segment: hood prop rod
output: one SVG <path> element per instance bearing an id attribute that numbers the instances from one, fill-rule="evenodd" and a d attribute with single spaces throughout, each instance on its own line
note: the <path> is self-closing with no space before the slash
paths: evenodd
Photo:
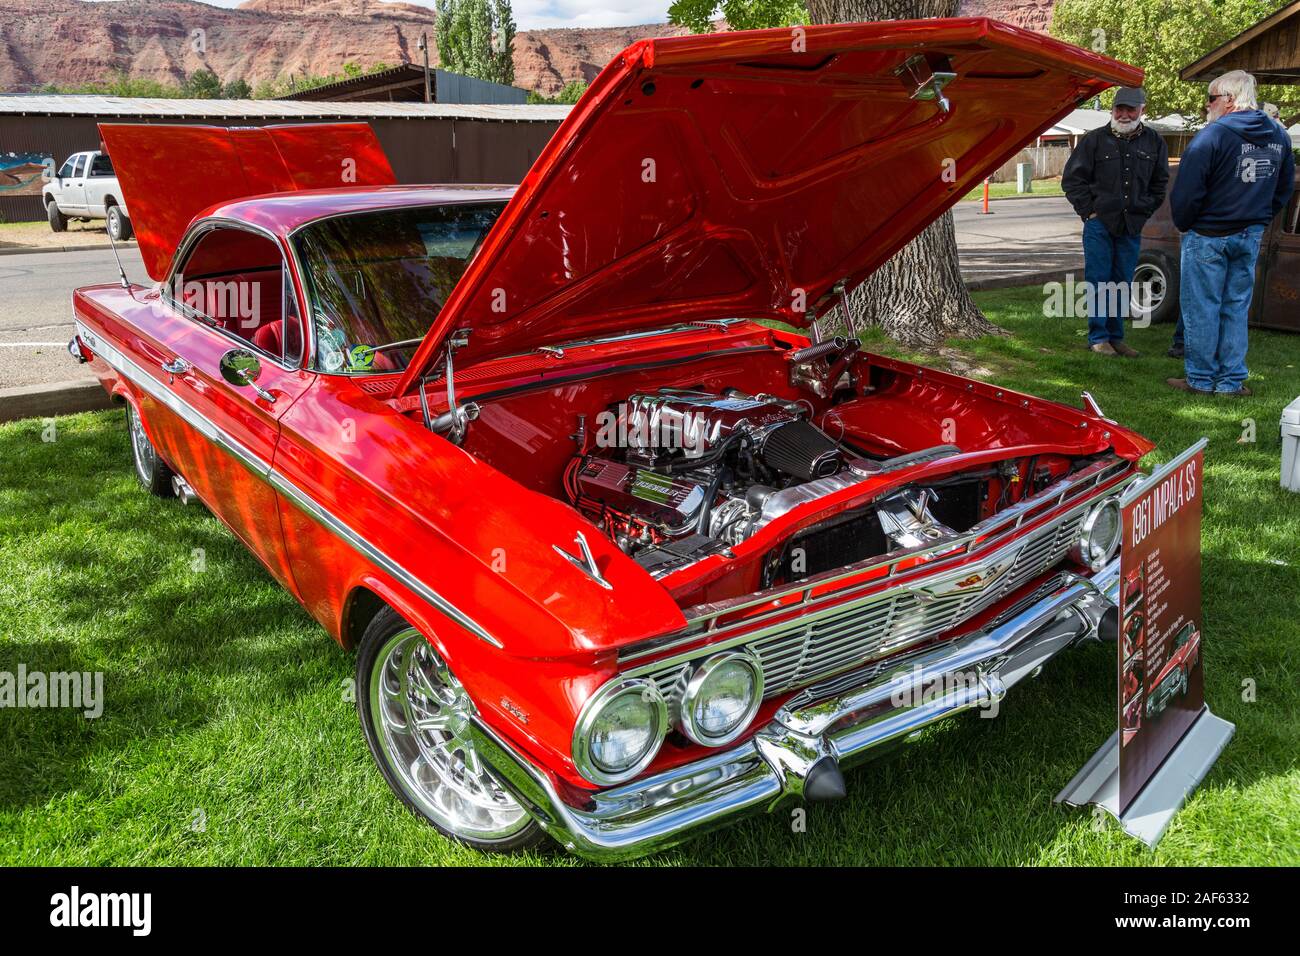
<path id="1" fill-rule="evenodd" d="M 430 422 L 423 378 L 420 387 L 421 406 L 428 428 L 435 433 L 442 434 L 454 444 L 458 445 L 462 442 L 468 427 L 468 422 L 477 419 L 480 407 L 475 403 L 469 402 L 462 406 L 457 407 L 455 393 L 453 356 L 456 350 L 467 344 L 469 335 L 469 329 L 461 329 L 452 333 L 448 340 L 445 355 L 445 375 L 448 409 Z"/>

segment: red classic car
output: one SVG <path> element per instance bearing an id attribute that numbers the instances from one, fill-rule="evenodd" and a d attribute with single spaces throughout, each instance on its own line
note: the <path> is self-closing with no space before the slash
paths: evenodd
<path id="1" fill-rule="evenodd" d="M 1146 717 L 1151 718 L 1163 712 L 1174 697 L 1186 694 L 1192 672 L 1199 661 L 1200 632 L 1193 622 L 1187 622 L 1174 637 L 1170 656 L 1156 677 L 1146 698 Z"/>
<path id="2" fill-rule="evenodd" d="M 400 799 L 446 834 L 483 849 L 518 849 L 548 834 L 576 852 L 606 860 L 646 853 L 749 811 L 844 795 L 842 768 L 944 716 L 993 702 L 1068 645 L 1117 632 L 1119 494 L 1152 444 L 1104 417 L 1087 396 L 1081 410 L 861 351 L 857 338 L 821 335 L 848 291 L 1046 126 L 1111 83 L 1138 84 L 1139 71 L 1047 38 L 978 18 L 832 26 L 642 41 L 625 50 L 596 80 L 518 188 L 400 186 L 365 125 L 235 128 L 102 125 L 127 195 L 152 287 L 122 283 L 78 290 L 73 350 L 126 406 L 136 474 L 150 492 L 199 497 L 344 648 L 355 649 L 360 722 L 380 769 Z M 919 692 L 949 678 L 960 691 Z"/>

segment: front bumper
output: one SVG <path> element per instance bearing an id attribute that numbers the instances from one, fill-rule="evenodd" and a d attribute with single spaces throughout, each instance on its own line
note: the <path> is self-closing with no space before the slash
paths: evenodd
<path id="1" fill-rule="evenodd" d="M 549 776 L 522 757 L 476 717 L 472 731 L 479 751 L 501 782 L 558 842 L 582 856 L 602 861 L 616 861 L 662 850 L 697 832 L 730 823 L 746 812 L 775 809 L 801 799 L 822 799 L 843 794 L 841 770 L 947 716 L 995 704 L 1020 680 L 1035 675 L 1055 654 L 1080 641 L 1117 634 L 1118 557 L 1092 577 L 1067 576 L 1045 594 L 990 628 L 908 659 L 896 669 L 870 669 L 841 676 L 796 694 L 762 729 L 744 743 L 695 762 L 594 794 L 587 809 L 574 808 L 561 799 Z"/>

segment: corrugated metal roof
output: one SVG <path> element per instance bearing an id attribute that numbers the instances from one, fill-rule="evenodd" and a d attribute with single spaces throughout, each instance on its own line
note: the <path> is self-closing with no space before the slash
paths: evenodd
<path id="1" fill-rule="evenodd" d="M 32 94 L 28 95 L 0 95 L 0 114 L 80 115 L 102 117 L 158 117 L 232 119 L 274 118 L 287 120 L 324 118 L 351 119 L 374 117 L 424 119 L 468 119 L 516 122 L 540 121 L 553 122 L 563 119 L 572 107 L 566 106 L 519 104 L 475 104 L 293 101 L 287 100 L 250 100 L 146 98 L 71 94 L 67 95 Z"/>

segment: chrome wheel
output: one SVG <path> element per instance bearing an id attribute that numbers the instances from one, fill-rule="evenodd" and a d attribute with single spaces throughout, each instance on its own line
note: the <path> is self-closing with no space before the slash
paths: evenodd
<path id="1" fill-rule="evenodd" d="M 412 804 L 447 832 L 476 841 L 506 840 L 530 826 L 531 818 L 486 770 L 467 732 L 474 707 L 464 689 L 426 639 L 413 628 L 404 628 L 386 639 L 375 656 L 369 680 L 368 703 L 381 755 Z"/>
<path id="2" fill-rule="evenodd" d="M 1168 293 L 1167 278 L 1163 269 L 1151 262 L 1143 262 L 1138 265 L 1134 273 L 1134 291 L 1133 312 L 1140 317 L 1153 316 L 1163 303 Z"/>
<path id="3" fill-rule="evenodd" d="M 133 406 L 128 405 L 127 414 L 134 461 L 136 470 L 141 482 L 147 486 L 153 481 L 157 463 L 157 455 L 144 429 L 141 418 Z"/>

